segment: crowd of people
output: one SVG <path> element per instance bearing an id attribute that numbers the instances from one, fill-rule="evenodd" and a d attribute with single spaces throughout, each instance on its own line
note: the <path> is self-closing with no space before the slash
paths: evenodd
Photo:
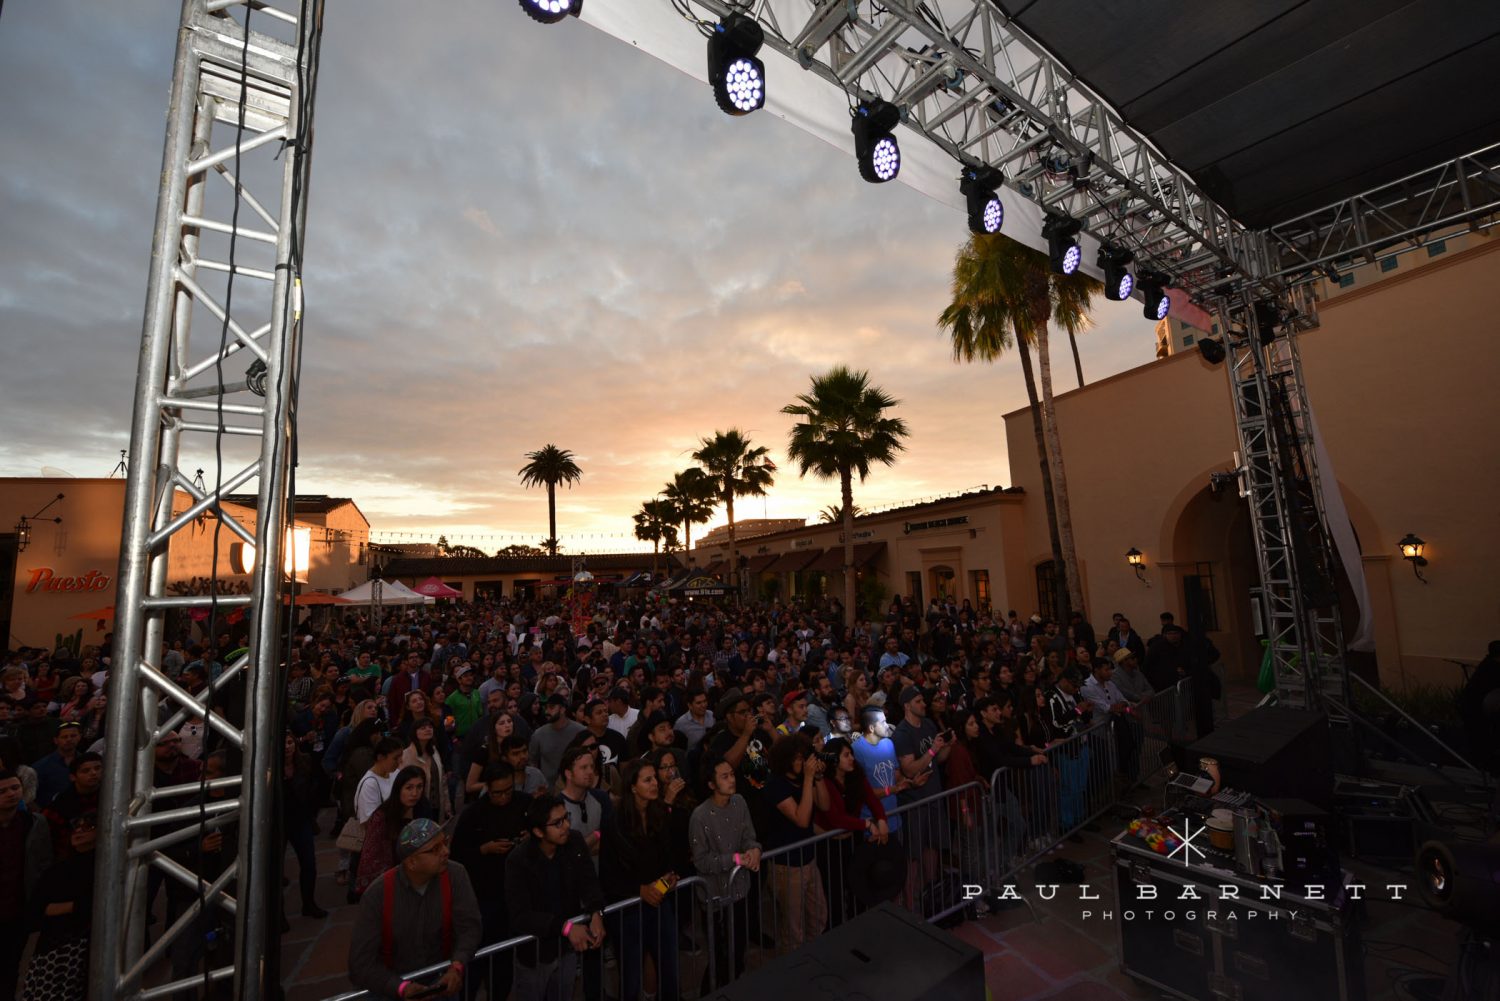
<path id="1" fill-rule="evenodd" d="M 857 844 L 906 845 L 915 875 L 905 890 L 908 904 L 934 869 L 925 856 L 956 850 L 945 832 L 958 815 L 918 807 L 947 788 L 1008 801 L 996 814 L 1008 856 L 1024 849 L 1025 806 L 991 775 L 1042 771 L 1067 790 L 1069 765 L 1048 750 L 1110 717 L 1129 774 L 1132 708 L 1152 693 L 1193 677 L 1200 732 L 1212 727 L 1212 648 L 1162 615 L 1161 631 L 1147 642 L 1121 614 L 1102 637 L 1078 613 L 1063 623 L 934 599 L 925 610 L 901 599 L 846 628 L 838 604 L 753 604 L 582 597 L 447 603 L 384 615 L 342 610 L 295 628 L 288 642 L 281 831 L 296 860 L 302 915 L 322 919 L 333 904 L 359 906 L 349 957 L 350 981 L 379 997 L 408 999 L 487 989 L 489 998 L 569 998 L 579 976 L 587 999 L 603 998 L 603 955 L 612 957 L 623 998 L 676 998 L 683 989 L 678 950 L 693 934 L 676 884 L 695 875 L 698 899 L 745 903 L 749 921 L 710 920 L 717 986 L 742 972 L 747 943 L 764 939 L 789 950 L 859 908 L 826 854 Z M 23 988 L 26 999 L 83 998 L 94 878 L 93 858 L 111 651 L 107 641 L 76 656 L 27 648 L 7 654 L 0 682 L 0 980 L 12 992 L 29 935 L 37 933 Z M 208 820 L 224 788 L 211 782 L 237 763 L 217 731 L 192 718 L 156 742 L 156 785 L 178 791 L 152 803 L 153 812 L 192 805 Z M 177 637 L 161 652 L 161 671 L 185 691 L 199 696 L 241 651 L 233 629 L 198 643 Z M 190 978 L 226 947 L 234 918 L 212 899 L 202 900 L 192 929 L 169 950 L 173 978 Z M 214 879 L 234 860 L 239 831 L 219 821 L 165 850 L 190 870 Z M 335 838 L 342 901 L 318 900 L 317 838 Z M 198 896 L 179 881 L 152 878 L 148 907 L 164 889 L 168 927 Z M 480 945 L 525 934 L 536 942 L 468 970 Z M 441 962 L 445 969 L 422 983 L 404 983 L 401 973 Z M 842 847 L 804 845 L 823 832 L 839 832 Z M 605 910 L 610 903 L 639 897 L 643 906 Z M 928 837 L 914 837 L 912 819 L 931 825 Z M 766 886 L 765 924 L 757 896 Z"/>

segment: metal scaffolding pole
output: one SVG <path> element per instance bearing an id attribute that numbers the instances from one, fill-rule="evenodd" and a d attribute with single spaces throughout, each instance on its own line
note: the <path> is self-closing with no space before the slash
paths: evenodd
<path id="1" fill-rule="evenodd" d="M 322 16 L 322 0 L 285 1 L 286 10 L 263 0 L 183 0 L 171 91 L 136 384 L 123 525 L 98 848 L 99 897 L 93 918 L 91 995 L 99 1000 L 158 997 L 211 980 L 235 979 L 237 997 L 259 998 L 273 995 L 271 922 L 279 920 L 280 845 L 274 841 L 280 755 L 282 567 L 293 456 L 300 313 L 300 269 L 311 145 L 311 102 Z M 179 937 L 204 934 L 198 919 L 178 920 L 146 950 L 153 870 L 187 887 L 201 902 L 234 915 L 235 948 L 225 964 L 173 983 L 153 968 Z M 251 628 L 248 653 L 232 661 L 204 693 L 190 695 L 161 670 L 167 614 L 198 609 L 217 616 L 243 608 Z M 241 770 L 213 784 L 224 797 L 184 811 L 156 780 L 156 748 L 167 727 L 187 718 L 202 719 Z M 211 577 L 227 572 L 228 538 L 252 542 L 257 556 L 248 598 L 228 601 L 220 592 L 188 597 L 167 594 L 168 553 L 176 535 L 208 526 L 225 544 Z M 221 876 L 191 871 L 198 854 L 168 855 L 170 845 L 186 845 L 237 817 L 241 832 L 236 861 Z M 218 462 L 214 481 L 200 486 L 179 460 L 192 445 L 212 447 Z M 258 499 L 254 526 L 243 526 L 219 506 L 224 496 L 253 486 Z M 259 439 L 259 455 L 226 463 L 225 437 Z M 211 346 L 189 342 L 195 314 L 221 333 Z M 273 198 L 255 198 L 256 187 L 277 189 Z M 243 381 L 228 379 L 229 367 L 244 371 Z"/>

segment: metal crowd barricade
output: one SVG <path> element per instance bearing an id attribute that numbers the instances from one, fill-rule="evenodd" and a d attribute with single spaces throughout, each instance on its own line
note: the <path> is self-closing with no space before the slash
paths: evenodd
<path id="1" fill-rule="evenodd" d="M 538 941 L 534 936 L 518 936 L 481 947 L 465 971 L 461 994 L 465 1001 L 504 1001 L 515 991 L 515 997 L 543 997 L 543 993 L 527 993 L 555 977 L 564 985 L 561 997 L 572 999 L 581 980 L 583 998 L 639 996 L 647 983 L 654 988 L 650 993 L 694 998 L 708 960 L 702 930 L 706 925 L 702 878 L 691 877 L 680 880 L 660 907 L 652 907 L 636 896 L 615 902 L 604 908 L 605 943 L 600 947 L 579 954 L 563 943 L 554 962 L 539 962 Z M 447 962 L 404 974 L 404 980 L 424 980 L 447 970 Z M 353 991 L 334 996 L 324 1001 L 376 1001 L 377 996 L 367 991 Z"/>
<path id="2" fill-rule="evenodd" d="M 707 961 L 702 982 L 688 986 L 712 992 L 767 959 L 790 952 L 821 932 L 853 918 L 865 909 L 856 896 L 857 841 L 866 835 L 833 830 L 763 853 L 757 872 L 739 866 L 729 875 L 729 892 L 706 900 Z M 983 783 L 974 782 L 896 807 L 890 814 L 891 840 L 899 845 L 906 859 L 906 876 L 893 901 L 929 921 L 942 920 L 972 905 L 967 886 L 988 885 L 992 875 L 991 845 L 996 821 Z"/>

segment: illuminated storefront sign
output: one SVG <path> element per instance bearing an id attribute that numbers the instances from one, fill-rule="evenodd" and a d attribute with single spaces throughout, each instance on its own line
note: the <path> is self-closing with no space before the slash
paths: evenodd
<path id="1" fill-rule="evenodd" d="M 25 590 L 27 594 L 42 592 L 77 593 L 104 591 L 110 587 L 113 578 L 99 570 L 90 570 L 79 576 L 57 576 L 52 567 L 37 567 L 30 570 L 30 577 Z"/>

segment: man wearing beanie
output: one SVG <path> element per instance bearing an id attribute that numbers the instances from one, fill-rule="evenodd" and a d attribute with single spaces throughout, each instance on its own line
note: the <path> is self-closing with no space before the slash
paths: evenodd
<path id="1" fill-rule="evenodd" d="M 432 997 L 451 997 L 463 989 L 465 972 L 480 944 L 482 925 L 477 900 L 464 867 L 449 861 L 448 841 L 440 826 L 430 819 L 416 819 L 401 829 L 397 845 L 397 866 L 385 872 L 362 895 L 349 950 L 349 979 L 355 987 L 369 991 L 378 1001 L 398 1001 L 434 985 L 440 988 Z M 446 962 L 448 969 L 414 982 L 405 980 L 403 974 Z"/>

